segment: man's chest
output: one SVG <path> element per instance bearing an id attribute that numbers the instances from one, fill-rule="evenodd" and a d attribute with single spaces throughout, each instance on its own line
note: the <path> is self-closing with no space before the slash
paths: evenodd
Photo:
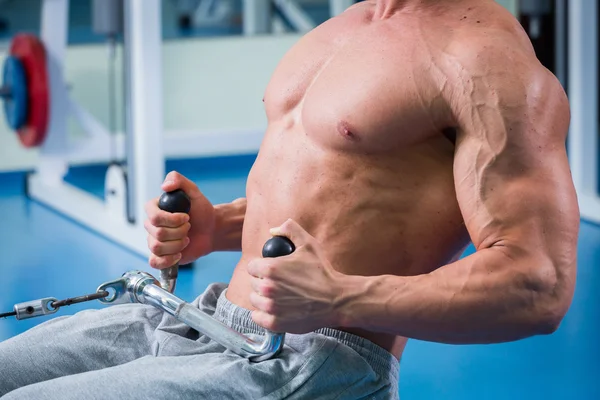
<path id="1" fill-rule="evenodd" d="M 429 77 L 432 66 L 407 26 L 403 37 L 397 37 L 404 30 L 354 23 L 351 27 L 342 20 L 326 23 L 303 38 L 283 58 L 274 73 L 265 93 L 265 106 L 269 122 L 284 121 L 285 126 L 301 125 L 306 134 L 325 145 L 371 151 L 387 150 L 394 146 L 410 145 L 427 139 L 444 129 L 444 106 L 440 92 Z"/>

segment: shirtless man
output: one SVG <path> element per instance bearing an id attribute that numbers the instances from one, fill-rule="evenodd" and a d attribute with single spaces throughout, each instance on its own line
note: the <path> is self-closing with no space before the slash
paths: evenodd
<path id="1" fill-rule="evenodd" d="M 14 398 L 37 398 L 41 392 L 63 398 L 90 398 L 81 395 L 126 393 L 126 398 L 283 398 L 312 399 L 397 398 L 398 363 L 408 338 L 447 343 L 498 343 L 555 331 L 568 308 L 574 291 L 579 214 L 564 144 L 569 122 L 568 101 L 557 79 L 538 62 L 528 39 L 516 19 L 492 0 L 376 0 L 361 2 L 307 34 L 283 58 L 266 90 L 264 101 L 269 125 L 257 159 L 248 178 L 246 198 L 213 207 L 194 184 L 177 173 L 169 173 L 162 190 L 184 189 L 193 200 L 190 216 L 160 212 L 154 199 L 147 206 L 151 266 L 162 269 L 178 261 L 186 263 L 214 251 L 241 249 L 242 254 L 229 285 L 211 286 L 195 304 L 245 333 L 260 334 L 262 327 L 287 333 L 285 350 L 273 360 L 250 364 L 147 305 L 117 306 L 45 324 L 0 347 L 0 365 L 13 365 L 16 372 L 0 380 L 0 392 L 17 388 Z M 262 245 L 273 235 L 288 236 L 297 246 L 292 255 L 274 259 L 261 259 Z M 25 347 L 58 328 L 64 333 L 64 345 L 50 344 L 42 356 Z M 459 259 L 470 240 L 477 252 Z"/>

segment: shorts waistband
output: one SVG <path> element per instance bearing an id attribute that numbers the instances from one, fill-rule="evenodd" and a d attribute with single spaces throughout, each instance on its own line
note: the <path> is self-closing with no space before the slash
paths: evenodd
<path id="1" fill-rule="evenodd" d="M 368 340 L 356 335 L 346 332 L 330 328 L 322 328 L 314 332 L 329 337 L 330 337 L 351 348 L 363 357 L 365 360 L 378 375 L 385 377 L 389 376 L 392 380 L 397 382 L 399 375 L 399 361 L 390 352 Z M 242 333 L 260 335 L 264 334 L 264 329 L 256 324 L 251 317 L 251 311 L 231 303 L 226 297 L 226 289 L 221 292 L 218 298 L 214 317 L 228 326 Z"/>

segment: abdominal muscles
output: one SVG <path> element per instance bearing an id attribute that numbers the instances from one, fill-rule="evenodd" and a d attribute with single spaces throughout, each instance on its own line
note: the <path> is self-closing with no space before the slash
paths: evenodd
<path id="1" fill-rule="evenodd" d="M 447 140 L 443 137 L 389 152 L 372 153 L 325 148 L 304 133 L 288 133 L 267 137 L 249 177 L 247 187 L 248 207 L 244 226 L 243 258 L 259 257 L 264 242 L 270 237 L 269 229 L 280 225 L 289 218 L 293 219 L 320 242 L 328 259 L 337 271 L 355 275 L 414 275 L 430 272 L 451 260 L 464 249 L 468 239 L 455 196 L 452 172 L 452 153 Z"/>

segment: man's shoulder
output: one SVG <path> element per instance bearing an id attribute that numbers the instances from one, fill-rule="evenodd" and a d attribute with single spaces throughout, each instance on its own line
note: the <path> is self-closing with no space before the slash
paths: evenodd
<path id="1" fill-rule="evenodd" d="M 521 136 L 540 135 L 565 138 L 570 118 L 570 108 L 568 99 L 563 87 L 554 74 L 538 63 L 520 59 L 516 56 L 504 55 L 504 60 L 501 52 L 500 56 L 494 55 L 485 60 L 472 59 L 462 64 L 468 72 L 463 75 L 464 80 L 455 82 L 451 106 L 455 116 L 463 115 L 458 120 L 470 119 L 474 113 L 483 118 L 482 113 L 485 109 L 486 115 L 505 128 L 508 134 Z M 485 49 L 484 52 L 493 50 Z"/>
<path id="2" fill-rule="evenodd" d="M 549 95 L 560 95 L 563 90 L 562 86 L 554 74 L 545 67 L 539 60 L 529 39 L 524 32 L 516 28 L 491 28 L 478 32 L 462 32 L 455 37 L 444 52 L 446 66 L 457 78 L 454 83 L 461 86 L 468 83 L 486 85 L 488 89 L 500 93 L 509 91 L 519 96 L 529 96 L 534 91 L 540 90 Z"/>
<path id="3" fill-rule="evenodd" d="M 514 123 L 521 126 L 534 122 L 541 125 L 548 125 L 544 131 L 549 133 L 555 131 L 562 135 L 564 122 L 570 119 L 569 103 L 564 89 L 557 77 L 539 61 L 527 35 L 518 27 L 495 26 L 475 33 L 466 30 L 456 35 L 444 51 L 445 89 L 446 98 L 455 117 L 466 112 L 472 108 L 485 106 L 488 111 L 504 120 L 505 126 Z M 515 128 L 513 132 L 526 132 Z"/>
<path id="4" fill-rule="evenodd" d="M 494 26 L 487 28 L 472 29 L 466 28 L 457 33 L 448 44 L 445 54 L 470 68 L 489 70 L 490 69 L 505 69 L 510 65 L 514 71 L 515 68 L 534 69 L 540 65 L 530 40 L 516 28 L 509 28 L 502 26 Z"/>

